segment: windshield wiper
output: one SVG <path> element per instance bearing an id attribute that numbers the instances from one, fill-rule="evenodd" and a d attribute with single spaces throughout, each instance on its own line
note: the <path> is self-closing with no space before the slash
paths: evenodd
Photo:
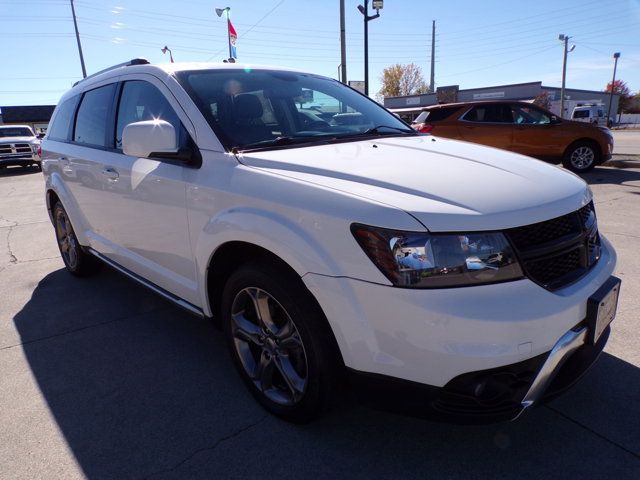
<path id="1" fill-rule="evenodd" d="M 283 146 L 304 143 L 319 142 L 323 142 L 331 139 L 334 136 L 306 136 L 302 137 L 288 136 L 283 135 L 275 138 L 247 144 L 236 146 L 232 148 L 232 151 L 243 151 L 247 150 L 272 147 L 273 146 Z"/>
<path id="2" fill-rule="evenodd" d="M 368 129 L 362 133 L 363 135 L 378 134 L 384 134 L 379 130 L 384 129 L 388 129 L 392 130 L 406 134 L 416 134 L 416 131 L 410 128 L 409 129 L 390 126 L 384 125 L 379 125 Z"/>

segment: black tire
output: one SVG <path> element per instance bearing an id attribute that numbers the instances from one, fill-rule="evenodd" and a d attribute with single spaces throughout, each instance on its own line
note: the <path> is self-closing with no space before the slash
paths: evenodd
<path id="1" fill-rule="evenodd" d="M 250 392 L 265 409 L 275 415 L 293 423 L 308 423 L 326 411 L 331 405 L 340 371 L 341 361 L 333 335 L 324 316 L 316 302 L 297 276 L 275 262 L 259 260 L 252 264 L 242 266 L 232 273 L 225 286 L 221 303 L 221 317 L 226 338 L 234 364 Z M 258 314 L 257 305 L 261 305 L 265 315 Z M 263 321 L 262 316 L 269 318 Z"/>
<path id="2" fill-rule="evenodd" d="M 584 173 L 591 170 L 600 163 L 601 154 L 599 149 L 595 143 L 590 141 L 578 141 L 568 147 L 563 157 L 563 166 L 568 169 L 576 173 Z"/>
<path id="3" fill-rule="evenodd" d="M 99 263 L 95 257 L 85 251 L 78 241 L 68 216 L 65 210 L 60 202 L 56 202 L 53 208 L 53 221 L 56 239 L 62 259 L 66 268 L 71 274 L 81 277 L 89 275 L 95 272 L 99 268 Z"/>

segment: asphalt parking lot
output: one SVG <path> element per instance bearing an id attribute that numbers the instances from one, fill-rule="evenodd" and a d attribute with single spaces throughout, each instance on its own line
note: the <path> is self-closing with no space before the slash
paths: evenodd
<path id="1" fill-rule="evenodd" d="M 329 415 L 312 425 L 293 426 L 267 415 L 250 397 L 233 369 L 220 333 L 206 321 L 195 318 L 106 267 L 99 275 L 81 281 L 64 272 L 44 205 L 42 173 L 10 168 L 0 173 L 0 479 L 88 478 L 93 479 L 274 478 L 503 478 L 507 479 L 640 478 L 640 335 L 637 328 L 640 311 L 640 161 L 618 156 L 611 167 L 600 167 L 584 177 L 593 188 L 600 229 L 616 247 L 619 257 L 617 274 L 623 281 L 618 314 L 607 348 L 595 367 L 573 390 L 550 404 L 534 410 L 517 422 L 481 427 L 451 426 L 374 411 L 347 400 Z"/>

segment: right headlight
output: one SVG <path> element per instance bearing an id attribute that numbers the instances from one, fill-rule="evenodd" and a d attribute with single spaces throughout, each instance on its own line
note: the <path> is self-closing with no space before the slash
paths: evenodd
<path id="1" fill-rule="evenodd" d="M 502 233 L 494 232 L 450 233 L 446 234 L 417 232 L 404 232 L 352 223 L 351 230 L 356 240 L 368 256 L 380 270 L 395 286 L 414 288 L 432 288 L 455 287 L 502 282 L 523 278 L 523 273 L 511 246 Z"/>

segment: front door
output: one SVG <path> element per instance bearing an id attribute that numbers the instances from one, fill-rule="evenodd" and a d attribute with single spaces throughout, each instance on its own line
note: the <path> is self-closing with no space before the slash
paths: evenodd
<path id="1" fill-rule="evenodd" d="M 561 156 L 564 134 L 559 122 L 552 122 L 551 115 L 543 110 L 532 105 L 512 104 L 511 107 L 514 121 L 513 142 L 512 150 L 518 153 L 540 158 L 549 158 Z"/>

